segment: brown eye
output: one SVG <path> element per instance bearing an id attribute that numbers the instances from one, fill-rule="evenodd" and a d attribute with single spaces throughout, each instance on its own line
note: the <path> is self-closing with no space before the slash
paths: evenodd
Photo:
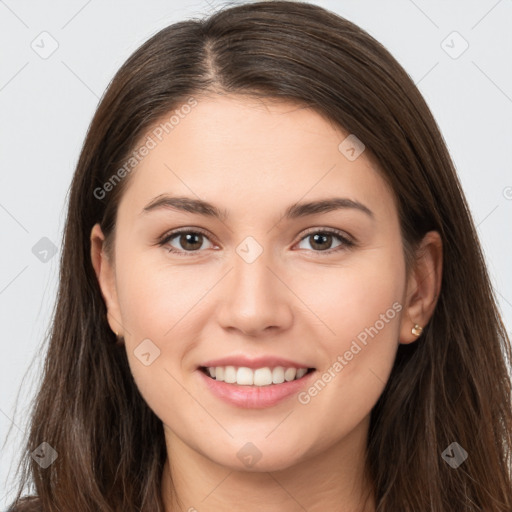
<path id="1" fill-rule="evenodd" d="M 183 230 L 181 231 L 175 231 L 166 235 L 159 243 L 159 245 L 164 246 L 168 249 L 169 252 L 184 255 L 188 253 L 200 252 L 201 247 L 202 248 L 205 241 L 209 241 L 209 238 L 204 234 L 202 232 L 190 230 Z M 171 240 L 173 243 L 171 246 Z"/>
<path id="2" fill-rule="evenodd" d="M 311 244 L 312 248 L 322 250 L 330 249 L 333 241 L 333 235 L 321 233 L 317 233 L 313 235 L 309 235 L 309 237 L 312 241 Z"/>
<path id="3" fill-rule="evenodd" d="M 179 234 L 177 238 L 181 247 L 186 250 L 195 250 L 200 249 L 203 241 L 203 235 L 199 233 L 187 233 L 183 234 Z"/>
<path id="4" fill-rule="evenodd" d="M 301 243 L 306 240 L 310 239 L 310 247 L 315 252 L 326 252 L 332 249 L 333 251 L 353 246 L 353 242 L 339 232 L 328 230 L 319 230 L 308 233 L 301 239 Z M 336 245 L 331 245 L 336 238 L 340 242 Z M 309 249 L 306 247 L 300 247 L 303 248 Z"/>

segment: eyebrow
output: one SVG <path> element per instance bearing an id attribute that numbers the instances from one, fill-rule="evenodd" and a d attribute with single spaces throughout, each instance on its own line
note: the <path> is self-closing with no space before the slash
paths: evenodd
<path id="1" fill-rule="evenodd" d="M 184 196 L 172 196 L 165 194 L 161 194 L 149 202 L 142 210 L 139 215 L 145 214 L 157 210 L 166 209 L 182 211 L 214 218 L 224 221 L 229 217 L 227 209 L 219 209 L 214 205 L 206 201 Z M 374 220 L 374 213 L 366 206 L 358 201 L 347 198 L 341 198 L 335 197 L 315 201 L 295 203 L 289 206 L 284 213 L 285 219 L 294 219 L 344 209 L 354 209 L 363 212 Z"/>

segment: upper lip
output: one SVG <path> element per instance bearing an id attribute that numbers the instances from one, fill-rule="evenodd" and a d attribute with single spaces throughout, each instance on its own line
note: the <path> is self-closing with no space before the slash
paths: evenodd
<path id="1" fill-rule="evenodd" d="M 281 366 L 287 368 L 311 368 L 309 364 L 304 364 L 277 356 L 263 356 L 252 358 L 242 355 L 235 355 L 207 361 L 200 365 L 200 367 L 216 367 L 223 366 L 246 367 L 254 369 L 266 367 L 274 367 Z"/>

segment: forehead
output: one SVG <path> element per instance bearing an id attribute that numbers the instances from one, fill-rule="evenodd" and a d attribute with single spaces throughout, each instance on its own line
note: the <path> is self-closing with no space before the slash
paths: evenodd
<path id="1" fill-rule="evenodd" d="M 199 99 L 193 108 L 181 111 L 179 106 L 156 123 L 142 138 L 151 148 L 135 167 L 121 203 L 129 203 L 140 211 L 152 199 L 162 193 L 201 197 L 212 202 L 221 201 L 227 209 L 260 205 L 266 208 L 296 202 L 302 198 L 312 199 L 318 196 L 339 195 L 368 202 L 380 201 L 383 208 L 391 208 L 392 194 L 364 151 L 354 160 L 349 160 L 342 150 L 349 133 L 314 110 L 297 103 L 232 96 L 215 96 Z"/>

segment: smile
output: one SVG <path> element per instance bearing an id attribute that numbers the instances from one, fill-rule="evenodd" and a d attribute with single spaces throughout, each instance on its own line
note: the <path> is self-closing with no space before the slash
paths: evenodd
<path id="1" fill-rule="evenodd" d="M 284 383 L 300 379 L 309 372 L 313 371 L 313 368 L 300 368 L 277 366 L 273 368 L 267 367 L 252 369 L 247 367 L 223 366 L 215 367 L 201 367 L 201 370 L 213 379 L 227 383 L 248 386 L 266 386 Z"/>
<path id="2" fill-rule="evenodd" d="M 311 383 L 316 373 L 314 368 L 301 368 L 267 367 L 252 369 L 247 367 L 221 366 L 219 367 L 200 367 L 196 373 L 207 390 L 217 398 L 230 405 L 241 408 L 258 409 L 271 407 L 300 392 Z M 233 381 L 229 383 L 226 378 Z"/>

